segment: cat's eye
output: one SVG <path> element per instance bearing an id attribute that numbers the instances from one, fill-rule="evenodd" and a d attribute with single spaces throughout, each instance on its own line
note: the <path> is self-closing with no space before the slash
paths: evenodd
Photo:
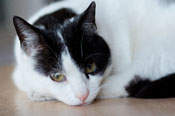
<path id="1" fill-rule="evenodd" d="M 86 73 L 91 73 L 95 71 L 96 69 L 96 64 L 94 63 L 90 64 L 86 67 Z"/>
<path id="2" fill-rule="evenodd" d="M 50 77 L 53 81 L 60 82 L 67 80 L 66 79 L 66 77 L 64 75 L 60 74 L 52 74 L 54 75 L 50 75 Z"/>

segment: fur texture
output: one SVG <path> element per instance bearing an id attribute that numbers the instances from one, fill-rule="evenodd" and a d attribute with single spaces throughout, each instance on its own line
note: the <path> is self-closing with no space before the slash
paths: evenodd
<path id="1" fill-rule="evenodd" d="M 144 94 L 148 95 L 150 99 L 152 94 L 147 94 L 149 89 L 157 85 L 165 86 L 166 89 L 169 84 L 160 84 L 164 82 L 164 80 L 168 83 L 169 80 L 175 82 L 172 76 L 175 75 L 165 76 L 175 72 L 175 55 L 174 51 L 175 39 L 175 22 L 175 4 L 165 6 L 158 0 L 111 0 L 107 2 L 104 0 L 95 0 L 97 6 L 96 10 L 93 2 L 90 7 L 89 5 L 93 0 L 68 0 L 55 3 L 43 8 L 30 19 L 28 20 L 29 24 L 22 19 L 16 17 L 14 20 L 18 36 L 16 39 L 15 48 L 15 53 L 17 61 L 16 68 L 14 72 L 13 79 L 18 88 L 28 93 L 31 98 L 35 100 L 47 100 L 56 99 L 62 101 L 67 104 L 72 105 L 89 104 L 96 98 L 111 98 L 131 96 L 132 97 L 140 97 L 144 98 Z M 98 54 L 104 53 L 101 55 L 96 55 L 89 62 L 95 61 L 99 68 L 94 74 L 87 75 L 82 71 L 83 67 L 82 63 L 89 55 Z M 59 72 L 66 74 L 68 81 L 60 83 L 56 83 L 49 78 L 49 74 Z M 52 53 L 45 49 L 45 42 L 54 53 L 57 53 L 57 63 L 52 59 L 46 65 L 44 57 L 49 58 L 47 57 L 53 58 L 52 54 L 44 54 L 47 53 Z M 35 38 L 32 44 L 25 42 L 23 43 L 21 38 L 25 38 L 25 40 Z M 84 49 L 82 50 L 81 41 L 77 38 L 81 38 L 84 37 Z M 144 92 L 140 91 L 143 86 L 149 87 Z M 88 94 L 87 98 L 83 101 L 79 98 Z M 170 94 L 164 93 L 169 97 L 174 97 L 174 94 Z M 37 38 L 42 38 L 41 35 L 45 38 L 44 42 Z M 164 96 L 160 94 L 154 98 L 160 98 Z M 80 33 L 75 34 L 74 30 L 78 29 Z M 139 75 L 139 79 L 135 80 L 135 75 Z M 155 91 L 163 88 L 158 88 L 151 92 L 155 94 Z M 21 29 L 19 25 L 26 25 Z M 84 31 L 86 31 L 86 35 L 82 35 Z M 40 46 L 34 45 L 38 42 Z M 148 83 L 154 83 L 148 86 L 147 85 Z M 74 25 L 77 23 L 82 26 Z M 22 32 L 25 37 L 21 36 Z M 138 96 L 135 95 L 139 92 Z M 82 59 L 82 55 L 85 55 Z M 169 78 L 167 80 L 163 78 Z M 109 52 L 108 45 L 110 49 Z"/>

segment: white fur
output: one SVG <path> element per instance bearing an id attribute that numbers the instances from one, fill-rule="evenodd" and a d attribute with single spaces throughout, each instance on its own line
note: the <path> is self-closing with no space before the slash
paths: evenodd
<path id="1" fill-rule="evenodd" d="M 64 73 L 68 80 L 68 84 L 67 82 L 59 83 L 60 84 L 54 82 L 49 78 L 44 77 L 36 72 L 32 68 L 34 61 L 29 58 L 21 51 L 18 39 L 16 39 L 15 48 L 15 53 L 17 61 L 17 65 L 14 74 L 13 78 L 16 85 L 21 89 L 29 93 L 37 93 L 41 96 L 52 96 L 47 99 L 54 99 L 60 100 L 70 105 L 78 105 L 82 103 L 76 96 L 79 94 L 85 94 L 89 90 L 90 92 L 86 102 L 91 103 L 96 97 L 99 92 L 98 98 L 112 98 L 124 96 L 127 96 L 127 92 L 124 89 L 128 82 L 133 79 L 134 75 L 139 75 L 144 78 L 144 77 L 148 77 L 152 80 L 156 80 L 163 76 L 175 71 L 175 22 L 175 6 L 174 4 L 170 6 L 163 5 L 157 0 L 108 0 L 110 1 L 102 0 L 95 0 L 97 5 L 96 14 L 96 21 L 98 29 L 98 33 L 106 40 L 110 47 L 112 54 L 112 71 L 105 71 L 109 73 L 109 74 L 106 73 L 100 93 L 99 94 L 101 80 L 101 76 L 96 76 L 92 78 L 88 81 L 84 76 L 78 69 L 76 65 L 72 62 L 68 52 L 63 55 Z M 43 8 L 30 19 L 29 20 L 30 23 L 34 23 L 37 19 L 45 14 L 51 13 L 60 8 L 66 7 L 74 9 L 76 12 L 81 13 L 88 7 L 92 0 L 68 0 L 64 1 L 55 3 Z M 57 35 L 61 36 L 60 34 Z"/>
<path id="2" fill-rule="evenodd" d="M 59 38 L 60 38 L 62 43 L 64 43 L 64 40 L 62 36 L 60 31 L 58 30 L 57 34 Z"/>

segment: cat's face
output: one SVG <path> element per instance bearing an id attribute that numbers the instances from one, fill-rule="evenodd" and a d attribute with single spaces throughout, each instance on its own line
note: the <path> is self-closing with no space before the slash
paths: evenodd
<path id="1" fill-rule="evenodd" d="M 21 48 L 24 53 L 28 58 L 34 62 L 32 65 L 33 71 L 38 73 L 38 76 L 36 80 L 32 80 L 33 83 L 40 84 L 36 91 L 38 92 L 42 91 L 42 94 L 49 94 L 54 98 L 63 102 L 70 105 L 75 105 L 88 104 L 92 102 L 96 97 L 99 92 L 101 86 L 101 82 L 105 75 L 109 72 L 110 62 L 110 51 L 108 46 L 104 40 L 97 33 L 95 22 L 95 3 L 92 3 L 84 13 L 78 15 L 67 9 L 63 9 L 58 12 L 56 16 L 64 12 L 63 16 L 68 16 L 67 18 L 53 19 L 57 17 L 52 17 L 48 15 L 49 19 L 44 18 L 39 22 L 37 22 L 32 26 L 22 19 L 18 17 L 14 17 L 14 24 L 21 44 Z M 41 79 L 43 85 L 41 85 Z M 45 93 L 43 92 L 45 89 Z"/>

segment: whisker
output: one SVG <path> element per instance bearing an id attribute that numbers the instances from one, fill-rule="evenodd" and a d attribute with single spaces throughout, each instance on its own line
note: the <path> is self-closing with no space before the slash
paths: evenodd
<path id="1" fill-rule="evenodd" d="M 83 31 L 81 43 L 81 56 L 83 59 L 83 45 L 84 35 L 84 31 Z"/>
<path id="2" fill-rule="evenodd" d="M 92 94 L 91 92 L 91 95 L 89 99 L 93 99 L 92 98 L 96 97 L 97 94 L 97 90 L 98 92 L 101 88 L 101 86 L 99 87 L 96 89 L 95 88 L 95 92 L 94 90 Z"/>
<path id="3" fill-rule="evenodd" d="M 93 94 L 92 92 L 90 96 L 89 99 L 93 99 L 98 95 L 97 92 L 98 91 L 103 87 L 106 85 L 104 84 L 101 85 L 96 89 L 93 91 Z"/>

